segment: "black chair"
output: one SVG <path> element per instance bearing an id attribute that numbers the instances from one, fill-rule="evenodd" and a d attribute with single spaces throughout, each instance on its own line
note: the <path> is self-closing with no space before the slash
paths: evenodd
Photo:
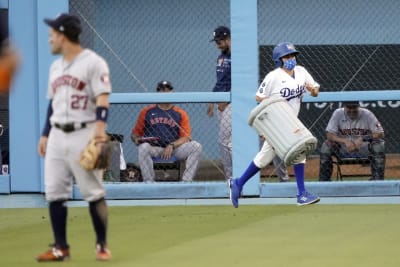
<path id="1" fill-rule="evenodd" d="M 351 155 L 353 154 L 350 154 L 346 155 L 334 155 L 333 158 L 335 158 L 331 161 L 335 164 L 337 168 L 337 173 L 336 180 L 338 180 L 342 181 L 344 176 L 368 176 L 371 174 L 352 174 L 344 175 L 342 172 L 341 165 L 356 165 L 369 166 L 370 164 L 370 160 L 368 156 L 358 155 L 360 154 Z"/>
<path id="2" fill-rule="evenodd" d="M 164 177 L 162 180 L 160 177 L 156 177 L 156 180 L 161 181 L 180 181 L 181 179 L 181 160 L 178 160 L 175 156 L 171 156 L 168 160 L 163 159 L 159 156 L 157 157 L 153 157 L 153 165 L 155 170 L 162 170 L 164 173 Z M 176 173 L 176 175 L 170 176 L 170 172 L 167 172 L 170 170 L 174 170 Z"/>

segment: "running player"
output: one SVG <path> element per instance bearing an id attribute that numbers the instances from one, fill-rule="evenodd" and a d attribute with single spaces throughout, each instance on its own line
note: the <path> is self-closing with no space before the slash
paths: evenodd
<path id="1" fill-rule="evenodd" d="M 301 98 L 306 91 L 312 96 L 316 97 L 319 92 L 319 85 L 304 67 L 297 65 L 296 57 L 299 53 L 292 43 L 284 42 L 277 45 L 273 50 L 272 58 L 277 68 L 266 75 L 259 88 L 256 94 L 256 101 L 260 102 L 269 97 L 274 95 L 278 95 L 286 99 L 296 115 L 297 116 L 300 110 Z M 233 205 L 236 209 L 239 203 L 238 202 L 244 184 L 262 168 L 266 166 L 271 162 L 275 155 L 274 148 L 265 140 L 262 147 L 241 177 L 236 179 L 229 180 L 230 197 Z M 306 191 L 304 181 L 304 169 L 305 161 L 294 165 L 294 170 L 298 189 L 297 200 L 297 205 L 304 205 L 317 203 L 320 199 Z"/>
<path id="2" fill-rule="evenodd" d="M 38 153 L 45 158 L 45 189 L 46 199 L 49 203 L 50 219 L 54 237 L 54 243 L 49 250 L 36 257 L 39 262 L 48 261 L 62 261 L 70 258 L 70 249 L 66 235 L 67 213 L 66 202 L 71 195 L 74 179 L 78 185 L 83 198 L 89 202 L 89 210 L 96 235 L 96 260 L 111 260 L 111 254 L 107 247 L 107 221 L 108 215 L 104 189 L 102 184 L 103 170 L 86 171 L 79 165 L 78 160 L 82 151 L 93 137 L 100 141 L 104 141 L 107 137 L 105 130 L 109 105 L 109 95 L 111 91 L 108 66 L 104 59 L 89 49 L 85 49 L 80 45 L 79 36 L 82 30 L 80 20 L 76 16 L 64 13 L 53 19 L 44 19 L 45 23 L 50 26 L 49 39 L 52 54 L 62 55 L 50 66 L 48 89 L 49 104 L 46 122 L 38 146 Z"/>

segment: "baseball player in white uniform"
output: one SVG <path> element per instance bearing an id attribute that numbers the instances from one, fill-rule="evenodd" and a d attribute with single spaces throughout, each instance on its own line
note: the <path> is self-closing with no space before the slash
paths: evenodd
<path id="1" fill-rule="evenodd" d="M 319 92 L 319 85 L 304 67 L 297 65 L 296 57 L 299 53 L 292 43 L 284 42 L 277 45 L 273 50 L 272 57 L 277 68 L 267 74 L 258 89 L 256 96 L 256 101 L 260 102 L 269 97 L 274 95 L 278 95 L 286 99 L 293 110 L 294 114 L 298 115 L 300 108 L 302 98 L 304 93 L 307 92 L 312 96 L 316 97 Z M 263 146 L 240 178 L 232 179 L 229 182 L 230 196 L 233 206 L 237 208 L 240 195 L 244 184 L 262 168 L 268 165 L 276 155 L 273 147 L 265 140 Z M 304 169 L 305 161 L 294 165 L 294 170 L 298 189 L 297 200 L 297 205 L 306 205 L 318 202 L 319 198 L 306 191 L 304 181 Z"/>
<path id="2" fill-rule="evenodd" d="M 67 213 L 66 202 L 71 195 L 73 184 L 75 180 L 84 199 L 89 202 L 89 209 L 96 235 L 96 260 L 111 260 L 111 254 L 107 247 L 106 237 L 108 212 L 105 197 L 105 190 L 102 184 L 103 170 L 86 171 L 79 164 L 79 158 L 82 151 L 93 137 L 100 141 L 105 140 L 107 136 L 105 131 L 111 90 L 108 66 L 104 59 L 91 50 L 82 48 L 79 42 L 79 36 L 82 30 L 78 17 L 64 13 L 53 19 L 44 19 L 45 23 L 50 26 L 49 39 L 52 54 L 62 55 L 50 66 L 48 89 L 48 98 L 50 99 L 45 126 L 38 144 L 38 153 L 45 158 L 45 189 L 46 199 L 49 203 L 49 210 L 52 228 L 55 239 L 51 249 L 41 254 L 36 258 L 39 262 L 48 261 L 62 261 L 70 258 L 70 250 L 66 235 Z"/>
<path id="3" fill-rule="evenodd" d="M 370 110 L 359 107 L 359 102 L 349 101 L 344 104 L 344 107 L 336 109 L 332 115 L 326 128 L 327 140 L 322 144 L 320 152 L 320 166 L 319 181 L 331 181 L 332 169 L 332 156 L 335 155 L 338 157 L 369 157 L 371 162 L 371 172 L 372 176 L 369 180 L 383 180 L 385 168 L 385 153 L 384 130 L 376 116 Z"/>

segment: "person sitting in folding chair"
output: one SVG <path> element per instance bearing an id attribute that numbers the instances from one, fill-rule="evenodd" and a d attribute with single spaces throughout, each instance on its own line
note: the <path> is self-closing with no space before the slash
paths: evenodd
<path id="1" fill-rule="evenodd" d="M 319 181 L 331 181 L 332 170 L 333 166 L 332 156 L 339 158 L 349 157 L 358 158 L 369 158 L 371 166 L 371 172 L 372 176 L 370 180 L 383 180 L 385 168 L 385 153 L 384 130 L 376 116 L 368 109 L 360 107 L 359 102 L 352 101 L 345 103 L 343 108 L 336 109 L 332 115 L 326 128 L 327 139 L 322 145 L 320 152 L 320 164 Z"/>
<path id="2" fill-rule="evenodd" d="M 191 129 L 189 117 L 184 110 L 170 103 L 160 103 L 147 106 L 141 110 L 135 126 L 132 131 L 131 139 L 138 147 L 138 158 L 142 176 L 144 182 L 155 182 L 155 172 L 153 166 L 153 162 L 154 158 L 160 157 L 164 160 L 167 160 L 174 156 L 178 160 L 186 160 L 186 166 L 182 177 L 182 181 L 187 182 L 192 182 L 198 167 L 199 160 L 202 150 L 201 144 L 191 139 Z M 174 89 L 170 82 L 165 80 L 158 83 L 157 88 L 157 92 L 164 93 L 170 93 Z"/>

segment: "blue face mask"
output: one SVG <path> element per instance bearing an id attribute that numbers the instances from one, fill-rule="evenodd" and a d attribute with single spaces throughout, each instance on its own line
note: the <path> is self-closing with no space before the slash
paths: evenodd
<path id="1" fill-rule="evenodd" d="M 295 58 L 291 58 L 293 59 L 289 59 L 284 62 L 284 67 L 288 70 L 293 70 L 295 67 L 297 63 Z"/>

